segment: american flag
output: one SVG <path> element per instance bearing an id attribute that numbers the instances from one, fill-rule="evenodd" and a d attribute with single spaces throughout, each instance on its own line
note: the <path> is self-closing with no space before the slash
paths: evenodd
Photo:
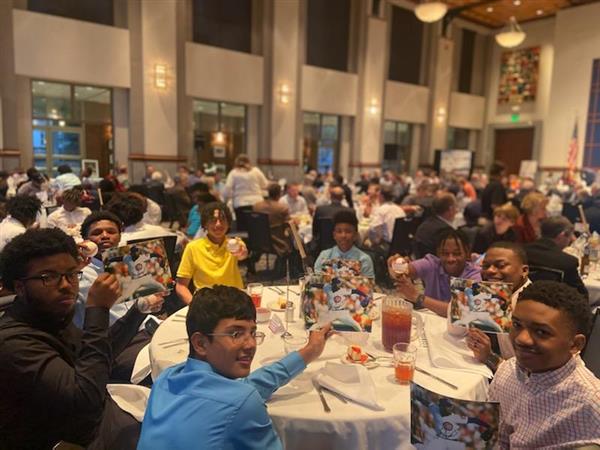
<path id="1" fill-rule="evenodd" d="M 577 159 L 578 151 L 578 129 L 577 120 L 575 120 L 574 127 L 571 139 L 569 143 L 568 156 L 568 167 L 570 172 L 573 172 L 575 169 Z"/>

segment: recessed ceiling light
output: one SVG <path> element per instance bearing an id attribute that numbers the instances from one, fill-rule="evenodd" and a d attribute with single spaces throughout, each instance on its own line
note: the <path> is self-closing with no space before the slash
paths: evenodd
<path id="1" fill-rule="evenodd" d="M 513 0 L 513 4 L 516 6 L 520 6 L 521 4 L 521 0 Z"/>
<path id="2" fill-rule="evenodd" d="M 543 13 L 543 10 L 539 9 L 536 11 L 536 13 L 538 16 L 543 15 L 544 11 Z"/>
<path id="3" fill-rule="evenodd" d="M 494 8 L 490 6 L 486 8 L 486 11 L 489 13 L 493 12 Z"/>

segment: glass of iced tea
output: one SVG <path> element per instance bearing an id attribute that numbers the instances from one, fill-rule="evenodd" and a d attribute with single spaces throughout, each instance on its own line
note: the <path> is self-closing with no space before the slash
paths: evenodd
<path id="1" fill-rule="evenodd" d="M 263 285 L 260 283 L 249 283 L 247 287 L 247 291 L 251 298 L 254 304 L 257 308 L 261 306 L 262 295 L 263 289 Z"/>
<path id="2" fill-rule="evenodd" d="M 415 368 L 417 349 L 416 345 L 405 342 L 401 342 L 393 344 L 393 361 L 396 381 L 400 384 L 408 384 L 412 381 Z"/>
<path id="3" fill-rule="evenodd" d="M 399 297 L 393 296 L 388 296 L 383 299 L 382 306 L 382 344 L 387 351 L 391 352 L 394 344 L 398 342 L 410 342 L 412 314 L 413 304 Z"/>

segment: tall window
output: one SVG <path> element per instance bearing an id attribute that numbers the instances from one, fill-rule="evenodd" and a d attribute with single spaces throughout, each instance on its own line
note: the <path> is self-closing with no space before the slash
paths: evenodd
<path id="1" fill-rule="evenodd" d="M 315 113 L 305 112 L 303 117 L 304 121 L 304 136 L 303 165 L 305 170 L 311 169 L 315 169 L 320 173 L 326 173 L 331 169 L 334 173 L 338 171 L 339 159 L 340 121 L 340 116 Z"/>
<path id="2" fill-rule="evenodd" d="M 388 79 L 390 80 L 414 84 L 421 84 L 420 72 L 421 58 L 423 43 L 423 23 L 417 19 L 412 11 L 393 6 L 392 8 L 391 29 L 391 35 Z"/>
<path id="3" fill-rule="evenodd" d="M 306 64 L 341 71 L 348 71 L 348 65 L 350 30 L 350 0 L 308 0 L 307 15 L 306 44 Z"/>
<path id="4" fill-rule="evenodd" d="M 470 149 L 470 136 L 471 130 L 467 129 L 448 127 L 448 149 Z"/>
<path id="5" fill-rule="evenodd" d="M 251 49 L 252 23 L 252 0 L 193 0 L 193 38 L 195 42 L 227 49 L 250 53 Z"/>
<path id="6" fill-rule="evenodd" d="M 200 100 L 194 100 L 193 104 L 194 124 L 194 148 L 197 167 L 215 164 L 220 171 L 225 172 L 232 168 L 235 157 L 240 153 L 246 153 L 246 106 L 238 104 Z"/>
<path id="7" fill-rule="evenodd" d="M 114 25 L 113 10 L 113 0 L 28 0 L 27 4 L 28 10 L 41 13 L 60 16 L 73 19 L 92 22 L 107 25 Z"/>
<path id="8" fill-rule="evenodd" d="M 409 170 L 412 139 L 412 125 L 408 123 L 388 121 L 384 122 L 384 155 L 382 165 L 384 170 L 390 169 L 400 173 Z"/>
<path id="9" fill-rule="evenodd" d="M 475 42 L 476 33 L 470 30 L 462 29 L 462 39 L 459 70 L 458 89 L 459 92 L 468 93 L 472 93 L 472 80 L 474 56 Z"/>
<path id="10" fill-rule="evenodd" d="M 600 58 L 593 61 L 592 78 L 590 91 L 589 108 L 588 110 L 583 165 L 587 167 L 600 167 Z"/>
<path id="11" fill-rule="evenodd" d="M 39 170 L 55 176 L 59 165 L 70 165 L 75 173 L 79 173 L 82 159 L 98 160 L 100 175 L 108 174 L 112 163 L 112 89 L 89 86 L 82 86 L 42 81 L 32 81 L 33 140 L 34 166 Z"/>

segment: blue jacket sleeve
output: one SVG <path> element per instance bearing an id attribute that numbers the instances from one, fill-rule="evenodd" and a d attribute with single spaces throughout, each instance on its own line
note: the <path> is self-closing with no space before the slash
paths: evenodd
<path id="1" fill-rule="evenodd" d="M 259 369 L 253 372 L 246 378 L 242 381 L 252 385 L 256 390 L 263 401 L 268 400 L 275 391 L 280 387 L 288 383 L 293 378 L 303 371 L 306 366 L 304 361 L 298 352 L 293 352 L 279 361 Z"/>
<path id="2" fill-rule="evenodd" d="M 201 225 L 200 215 L 199 212 L 198 205 L 194 205 L 190 210 L 188 216 L 188 226 L 186 232 L 186 234 L 193 239 Z"/>

